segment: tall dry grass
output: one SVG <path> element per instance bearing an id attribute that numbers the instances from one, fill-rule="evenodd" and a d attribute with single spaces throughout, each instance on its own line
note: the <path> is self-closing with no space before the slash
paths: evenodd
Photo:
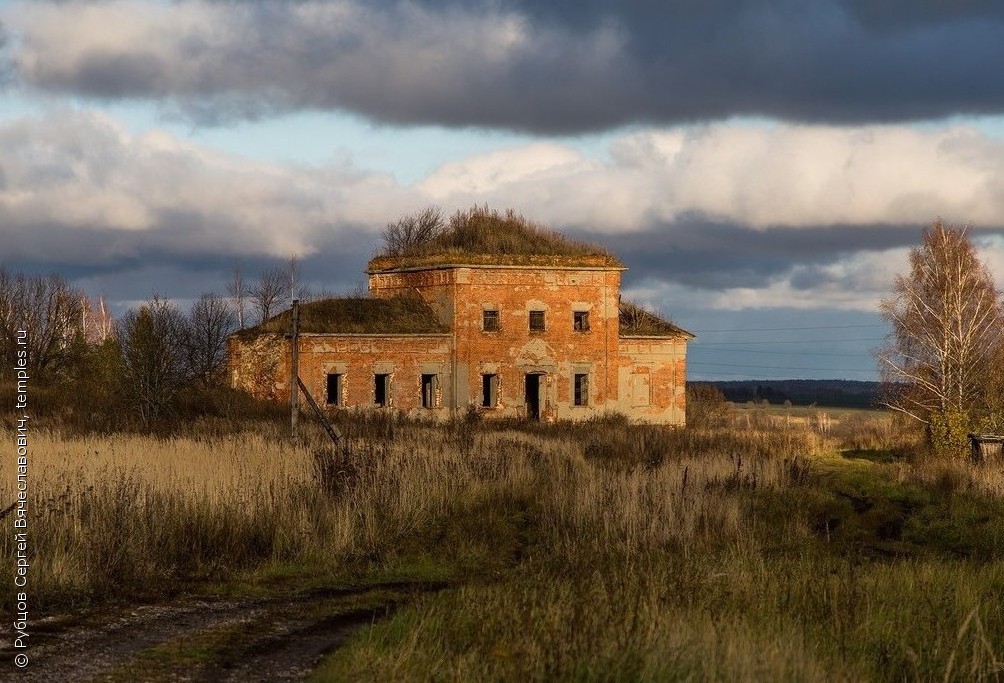
<path id="1" fill-rule="evenodd" d="M 898 499 L 868 508 L 879 496 L 899 496 L 897 486 L 922 487 L 906 504 L 952 495 L 920 466 L 858 462 L 851 482 L 881 480 L 886 488 L 860 491 L 835 481 L 834 435 L 807 428 L 760 425 L 745 430 L 668 430 L 610 421 L 551 427 L 462 423 L 448 427 L 390 422 L 354 425 L 350 450 L 331 451 L 317 434 L 293 447 L 271 428 L 235 433 L 231 425 L 208 426 L 171 439 L 124 435 L 74 437 L 51 431 L 31 434 L 32 593 L 36 608 L 48 611 L 124 597 L 164 595 L 197 581 L 224 582 L 286 568 L 326 573 L 331 581 L 404 574 L 453 579 L 464 587 L 428 597 L 359 635 L 319 676 L 334 679 L 646 679 L 741 680 L 992 679 L 1003 671 L 999 643 L 1004 641 L 1004 606 L 990 597 L 1004 593 L 1004 570 L 991 531 L 982 532 L 980 561 L 935 549 L 928 554 L 884 556 L 860 538 L 871 523 L 883 534 L 898 532 L 876 513 L 899 514 Z M 973 496 L 995 496 L 994 476 L 969 468 Z M 13 497 L 12 476 L 0 481 L 0 503 Z M 10 563 L 0 566 L 0 581 L 12 581 Z M 859 517 L 864 520 L 837 544 L 837 537 Z M 907 542 L 882 536 L 897 553 Z M 831 537 L 830 516 L 845 524 Z M 11 537 L 5 536 L 0 547 L 9 556 Z"/>
<path id="2" fill-rule="evenodd" d="M 391 439 L 355 439 L 351 454 L 336 464 L 334 475 L 352 479 L 340 490 L 323 486 L 321 465 L 332 458 L 317 442 L 295 447 L 269 434 L 160 438 L 132 435 L 65 437 L 54 431 L 34 433 L 31 439 L 30 532 L 37 551 L 32 571 L 36 598 L 45 606 L 81 599 L 96 600 L 112 591 L 145 591 L 175 581 L 221 577 L 265 563 L 312 563 L 337 568 L 368 558 L 384 559 L 406 548 L 418 550 L 446 526 L 485 515 L 533 515 L 534 533 L 552 537 L 562 553 L 584 555 L 617 545 L 634 548 L 667 544 L 692 545 L 704 537 L 720 540 L 742 532 L 740 503 L 732 491 L 781 486 L 805 473 L 790 442 L 781 457 L 770 457 L 767 434 L 749 435 L 741 442 L 728 439 L 716 454 L 694 434 L 686 438 L 653 429 L 636 439 L 598 429 L 587 443 L 514 431 L 479 431 L 474 438 L 443 438 L 442 428 L 411 426 Z M 14 500 L 14 476 L 0 480 L 0 500 Z M 463 533 L 454 542 L 464 546 Z"/>

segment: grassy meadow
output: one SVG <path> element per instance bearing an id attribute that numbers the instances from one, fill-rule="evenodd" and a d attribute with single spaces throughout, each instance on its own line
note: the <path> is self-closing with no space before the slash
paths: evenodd
<path id="1" fill-rule="evenodd" d="M 681 430 L 634 426 L 613 418 L 581 425 L 536 425 L 465 420 L 445 427 L 367 418 L 342 423 L 349 446 L 333 452 L 311 426 L 294 446 L 276 421 L 238 425 L 195 421 L 171 436 L 67 433 L 52 425 L 31 432 L 32 596 L 36 612 L 56 613 L 196 592 L 248 593 L 287 583 L 374 585 L 394 580 L 429 580 L 450 586 L 409 602 L 358 632 L 315 671 L 313 680 L 721 680 L 818 681 L 909 680 L 973 681 L 1004 677 L 1004 467 L 932 461 L 883 413 L 863 412 L 791 421 L 751 412 L 726 424 Z M 14 476 L 0 480 L 0 501 L 14 499 Z M 1 564 L 0 580 L 12 584 L 11 562 Z M 2 551 L 10 557 L 12 535 L 0 536 Z"/>

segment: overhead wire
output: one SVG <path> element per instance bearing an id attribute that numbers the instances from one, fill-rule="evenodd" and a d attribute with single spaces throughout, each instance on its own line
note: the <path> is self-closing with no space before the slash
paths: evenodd
<path id="1" fill-rule="evenodd" d="M 699 338 L 691 343 L 691 353 L 714 353 L 747 354 L 745 363 L 734 363 L 714 362 L 714 357 L 709 361 L 697 360 L 692 356 L 687 365 L 700 375 L 735 376 L 745 370 L 753 370 L 764 375 L 763 379 L 771 379 L 770 375 L 784 375 L 789 371 L 875 374 L 875 369 L 762 365 L 750 364 L 750 354 L 797 356 L 819 356 L 853 358 L 871 357 L 871 353 L 851 353 L 787 350 L 771 350 L 769 346 L 799 344 L 818 349 L 830 344 L 845 343 L 878 342 L 884 341 L 885 337 L 868 337 L 864 338 L 790 339 L 746 339 L 729 341 L 705 342 Z M 885 324 L 870 324 L 827 325 L 811 326 L 728 329 L 695 330 L 695 334 L 730 333 L 789 332 L 824 330 L 882 328 Z M 735 368 L 733 372 L 717 372 L 709 368 Z"/>
<path id="2" fill-rule="evenodd" d="M 811 367 L 778 366 L 756 365 L 747 365 L 720 363 L 706 363 L 698 361 L 688 361 L 688 365 L 692 366 L 696 365 L 701 366 L 738 368 L 749 369 L 784 370 L 826 371 L 843 372 L 874 372 L 874 369 L 831 368 Z"/>
<path id="3" fill-rule="evenodd" d="M 719 329 L 703 330 L 692 330 L 697 334 L 703 334 L 725 332 L 749 332 L 772 331 L 794 331 L 811 330 L 834 329 L 857 328 L 886 327 L 886 324 L 854 324 L 852 325 L 836 325 L 814 326 L 792 327 L 760 328 Z"/>
<path id="4" fill-rule="evenodd" d="M 724 342 L 702 342 L 698 341 L 692 342 L 693 346 L 741 346 L 771 344 L 816 344 L 844 342 L 859 342 L 884 341 L 886 338 L 855 338 L 853 339 L 813 339 L 791 340 L 770 340 L 748 341 Z"/>

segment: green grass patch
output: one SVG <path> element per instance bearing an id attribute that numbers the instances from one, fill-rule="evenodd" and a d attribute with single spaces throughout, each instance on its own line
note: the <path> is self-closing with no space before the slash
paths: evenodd
<path id="1" fill-rule="evenodd" d="M 1000 562 L 979 566 L 944 561 L 864 563 L 827 555 L 766 559 L 760 555 L 723 552 L 708 557 L 650 556 L 639 562 L 604 561 L 588 571 L 557 574 L 545 571 L 512 574 L 495 584 L 471 586 L 423 598 L 380 623 L 364 628 L 317 671 L 312 681 L 413 680 L 914 680 L 974 680 L 997 673 L 997 648 L 1004 634 L 1004 611 L 990 596 L 1004 587 L 1004 568 Z"/>

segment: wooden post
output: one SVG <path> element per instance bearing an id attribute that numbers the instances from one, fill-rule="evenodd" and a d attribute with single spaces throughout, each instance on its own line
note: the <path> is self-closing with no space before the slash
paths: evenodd
<path id="1" fill-rule="evenodd" d="M 299 406 L 298 349 L 299 319 L 299 300 L 295 298 L 292 301 L 292 318 L 290 382 L 291 428 L 291 439 L 296 440 Z"/>
<path id="2" fill-rule="evenodd" d="M 342 437 L 340 431 L 327 420 L 323 412 L 317 404 L 301 380 L 298 379 L 298 384 L 316 418 L 328 434 L 334 445 L 338 445 Z"/>

